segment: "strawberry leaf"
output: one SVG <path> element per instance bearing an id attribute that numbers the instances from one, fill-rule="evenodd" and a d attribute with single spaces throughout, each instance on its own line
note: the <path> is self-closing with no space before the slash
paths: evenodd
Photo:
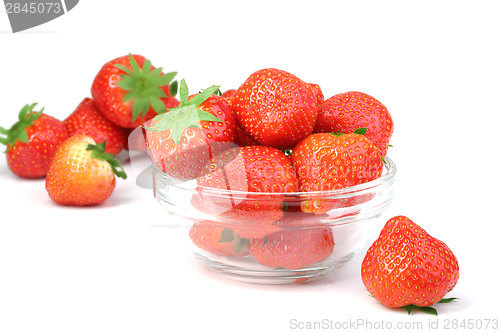
<path id="1" fill-rule="evenodd" d="M 416 305 L 410 304 L 410 305 L 403 307 L 410 315 L 412 311 L 416 309 L 427 314 L 436 315 L 437 317 L 438 313 L 435 308 L 429 306 L 425 307 L 421 307 Z M 449 303 L 454 301 L 458 299 L 459 298 L 445 298 L 447 299 L 442 298 L 439 302 L 436 303 Z"/>
<path id="2" fill-rule="evenodd" d="M 221 237 L 218 242 L 218 244 L 224 243 L 226 242 L 230 242 L 234 240 L 234 233 L 231 229 L 227 228 L 225 228 L 222 230 Z"/>
<path id="3" fill-rule="evenodd" d="M 179 93 L 181 106 L 183 106 L 187 103 L 189 95 L 189 91 L 186 83 L 184 79 L 182 79 L 180 84 Z"/>
<path id="4" fill-rule="evenodd" d="M 97 143 L 96 145 L 88 144 L 86 150 L 91 151 L 91 156 L 92 158 L 105 161 L 109 163 L 113 171 L 116 176 L 121 178 L 126 179 L 127 177 L 122 165 L 115 158 L 113 154 L 105 152 L 106 146 L 106 140 L 101 143 Z"/>
<path id="5" fill-rule="evenodd" d="M 424 313 L 437 316 L 438 314 L 436 309 L 432 307 L 415 307 L 419 310 Z"/>
<path id="6" fill-rule="evenodd" d="M 170 87 L 170 94 L 175 97 L 177 95 L 178 89 L 178 81 L 174 81 L 170 84 L 169 89 Z"/>
<path id="7" fill-rule="evenodd" d="M 142 111 L 146 109 L 149 109 L 149 98 L 145 98 L 143 96 L 135 98 L 135 101 L 132 110 L 132 121 L 134 121 L 139 117 L 137 116 L 142 115 L 146 114 Z"/>
<path id="8" fill-rule="evenodd" d="M 445 298 L 441 299 L 438 303 L 450 303 L 454 301 L 459 299 L 460 298 L 453 297 L 451 298 Z"/>
<path id="9" fill-rule="evenodd" d="M 416 306 L 412 304 L 409 305 L 402 308 L 404 308 L 407 312 L 409 316 L 413 310 L 414 310 Z"/>
<path id="10" fill-rule="evenodd" d="M 222 122 L 221 120 L 212 114 L 208 112 L 202 110 L 196 109 L 198 118 L 197 119 L 197 120 L 202 121 L 207 121 Z"/>
<path id="11" fill-rule="evenodd" d="M 264 238 L 262 246 L 263 247 L 267 244 L 268 240 L 268 236 L 267 234 Z"/>
<path id="12" fill-rule="evenodd" d="M 361 127 L 352 132 L 352 133 L 360 135 L 365 135 L 367 132 L 367 128 Z M 329 133 L 338 137 L 347 134 L 339 131 L 337 133 L 333 132 L 331 132 Z"/>
<path id="13" fill-rule="evenodd" d="M 173 79 L 176 75 L 178 73 L 174 72 L 170 72 L 163 75 L 158 78 L 158 84 L 162 86 L 169 84 Z"/>
<path id="14" fill-rule="evenodd" d="M 44 108 L 39 111 L 33 111 L 37 104 L 38 103 L 34 103 L 30 105 L 25 105 L 20 111 L 18 115 L 18 121 L 9 129 L 7 129 L 0 127 L 0 134 L 5 137 L 0 137 L 0 143 L 8 146 L 7 151 L 11 149 L 14 144 L 18 141 L 25 143 L 29 143 L 29 138 L 27 133 L 26 128 L 33 125 L 36 120 L 43 114 Z"/>
<path id="15" fill-rule="evenodd" d="M 158 97 L 152 96 L 151 96 L 149 100 L 151 105 L 158 115 L 166 111 L 165 105 L 163 103 Z"/>
<path id="16" fill-rule="evenodd" d="M 134 73 L 130 70 L 131 69 L 121 64 L 116 64 L 115 67 L 123 71 L 128 75 L 132 75 Z"/>
<path id="17" fill-rule="evenodd" d="M 356 129 L 353 133 L 361 135 L 365 135 L 367 132 L 367 128 L 362 127 L 357 129 Z"/>
<path id="18" fill-rule="evenodd" d="M 196 95 L 188 101 L 187 100 L 187 105 L 193 105 L 198 106 L 206 100 L 212 95 L 216 93 L 219 89 L 219 86 L 214 85 L 204 90 L 198 94 Z"/>
<path id="19" fill-rule="evenodd" d="M 180 85 L 180 91 L 179 91 L 181 103 L 179 107 L 170 109 L 169 112 L 165 113 L 159 114 L 153 118 L 154 125 L 151 127 L 143 127 L 149 131 L 162 131 L 171 130 L 172 134 L 172 138 L 175 143 L 179 144 L 185 129 L 190 128 L 202 128 L 201 122 L 223 122 L 221 120 L 209 112 L 198 109 L 197 107 L 212 95 L 211 92 L 214 92 L 213 88 L 218 86 L 213 86 L 208 88 L 201 94 L 196 95 L 188 102 L 189 92 L 186 82 L 182 78 Z M 194 103 L 191 100 L 196 99 Z M 201 95 L 203 97 L 197 97 Z"/>
<path id="20" fill-rule="evenodd" d="M 241 238 L 239 242 L 238 241 L 238 246 L 236 252 L 236 253 L 240 253 L 243 249 L 248 249 L 248 248 L 250 241 L 249 239 Z"/>
<path id="21" fill-rule="evenodd" d="M 151 66 L 151 61 L 147 59 L 146 59 L 143 64 L 143 68 L 142 69 L 145 73 L 149 73 L 151 70 L 152 64 Z M 137 62 L 136 63 L 137 65 Z"/>
<path id="22" fill-rule="evenodd" d="M 153 67 L 150 60 L 145 60 L 141 68 L 133 56 L 129 54 L 130 67 L 120 64 L 114 66 L 124 72 L 120 75 L 121 79 L 115 82 L 117 86 L 127 92 L 123 99 L 124 102 L 133 101 L 132 114 L 132 121 L 134 121 L 140 116 L 144 116 L 151 107 L 158 113 L 163 113 L 167 111 L 163 101 L 161 104 L 158 102 L 160 98 L 166 98 L 167 96 L 162 88 L 168 85 L 175 76 L 177 72 L 171 72 L 166 74 L 162 74 L 162 69 L 158 68 L 152 69 Z"/>

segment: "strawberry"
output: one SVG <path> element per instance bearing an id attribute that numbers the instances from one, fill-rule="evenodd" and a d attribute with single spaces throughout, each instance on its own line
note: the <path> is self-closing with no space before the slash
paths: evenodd
<path id="1" fill-rule="evenodd" d="M 281 150 L 293 148 L 300 141 L 311 134 L 317 117 L 317 97 L 310 85 L 292 74 L 278 69 L 271 68 L 257 71 L 251 75 L 239 88 L 233 97 L 232 106 L 235 112 L 237 122 L 245 132 L 261 145 L 273 147 Z"/>
<path id="2" fill-rule="evenodd" d="M 126 137 L 124 131 L 124 129 L 112 123 L 99 112 L 90 98 L 84 98 L 83 100 L 73 112 L 63 121 L 67 129 L 70 136 L 78 135 L 78 134 L 91 136 L 97 143 L 107 142 L 106 151 L 114 155 L 118 154 L 126 145 Z"/>
<path id="3" fill-rule="evenodd" d="M 321 88 L 318 84 L 313 83 L 309 83 L 310 86 L 316 98 L 316 100 L 318 111 L 318 115 L 319 117 L 319 112 L 324 102 L 324 95 Z"/>
<path id="4" fill-rule="evenodd" d="M 431 236 L 422 228 L 405 216 L 397 216 L 388 220 L 377 239 L 368 250 L 362 263 L 361 270 L 362 281 L 370 294 L 387 307 L 395 308 L 404 307 L 409 313 L 416 307 L 429 313 L 438 314 L 430 305 L 440 302 L 447 302 L 451 299 L 443 300 L 444 295 L 454 288 L 459 277 L 459 268 L 457 259 L 445 243 Z"/>
<path id="5" fill-rule="evenodd" d="M 128 151 L 136 151 L 144 153 L 147 152 L 146 141 L 146 131 L 143 127 L 139 127 L 135 129 L 128 128 L 124 128 L 124 132 L 127 139 L 125 143 L 124 149 Z"/>
<path id="6" fill-rule="evenodd" d="M 334 247 L 334 238 L 331 230 L 327 227 L 320 227 L 312 221 L 306 217 L 301 219 L 297 213 L 289 213 L 276 223 L 284 228 L 284 229 L 259 238 L 251 238 L 249 246 L 249 253 L 256 261 L 265 266 L 272 267 L 280 267 L 288 269 L 301 269 L 306 268 L 326 259 L 332 254 Z"/>
<path id="7" fill-rule="evenodd" d="M 325 101 L 319 110 L 314 132 L 317 133 L 325 132 L 344 133 L 351 133 L 358 128 L 362 127 L 367 128 L 366 136 L 380 149 L 382 156 L 386 156 L 390 141 L 394 128 L 393 122 L 390 114 L 385 106 L 376 99 L 369 95 L 359 92 L 348 92 L 333 96 Z"/>
<path id="8" fill-rule="evenodd" d="M 46 176 L 52 159 L 59 144 L 68 138 L 68 133 L 62 121 L 43 113 L 43 109 L 40 111 L 33 111 L 37 104 L 33 104 L 24 106 L 19 114 L 18 120 L 9 130 L 0 127 L 0 134 L 6 137 L 0 137 L 0 143 L 7 146 L 6 153 L 7 163 L 10 170 L 19 177 L 26 178 L 42 178 Z"/>
<path id="9" fill-rule="evenodd" d="M 260 145 L 253 139 L 243 130 L 241 128 L 238 124 L 236 124 L 235 129 L 234 143 L 238 146 L 247 146 Z M 233 89 L 229 89 L 224 92 L 221 97 L 225 99 L 231 107 L 233 98 L 237 90 Z"/>
<path id="10" fill-rule="evenodd" d="M 282 205 L 283 197 L 280 193 L 294 192 L 297 188 L 297 179 L 289 159 L 280 151 L 271 147 L 259 146 L 251 146 L 228 149 L 215 157 L 212 164 L 206 166 L 206 169 L 197 180 L 199 194 L 194 196 L 192 202 L 195 207 L 201 211 L 217 217 L 226 223 L 243 238 L 260 237 L 280 229 L 272 224 L 283 216 Z"/>
<path id="11" fill-rule="evenodd" d="M 235 145 L 242 147 L 243 146 L 252 146 L 259 145 L 256 141 L 249 136 L 240 126 L 236 124 L 235 129 L 235 134 L 234 141 Z"/>
<path id="12" fill-rule="evenodd" d="M 291 154 L 291 161 L 297 173 L 299 190 L 303 192 L 318 191 L 325 191 L 346 188 L 373 180 L 381 176 L 383 169 L 383 162 L 379 151 L 369 139 L 363 135 L 364 130 L 360 129 L 354 133 L 338 136 L 328 133 L 317 133 L 311 135 L 297 145 Z M 337 199 L 333 200 L 314 198 L 301 202 L 302 211 L 321 214 L 333 208 L 350 206 L 359 203 L 367 198 L 352 197 L 344 200 Z"/>
<path id="13" fill-rule="evenodd" d="M 241 238 L 240 236 L 230 229 L 222 225 L 214 224 L 207 221 L 203 221 L 194 224 L 189 231 L 189 235 L 193 243 L 200 248 L 209 252 L 219 255 L 229 257 L 240 257 L 248 255 L 248 246 L 249 240 Z"/>
<path id="14" fill-rule="evenodd" d="M 129 55 L 117 58 L 104 64 L 96 76 L 91 87 L 92 98 L 97 108 L 106 118 L 120 127 L 135 128 L 153 117 L 158 113 L 163 113 L 168 108 L 176 107 L 180 104 L 170 93 L 169 84 L 176 73 L 163 74 L 161 68 L 155 68 L 150 61 L 139 55 Z"/>
<path id="15" fill-rule="evenodd" d="M 214 155 L 233 145 L 235 129 L 235 119 L 230 107 L 224 99 L 213 94 L 218 90 L 219 86 L 213 86 L 189 98 L 188 87 L 183 79 L 180 86 L 181 105 L 177 108 L 171 109 L 166 113 L 156 116 L 146 128 L 148 152 L 157 168 L 172 177 L 185 180 L 197 178 L 205 165 L 210 162 Z"/>
<path id="16" fill-rule="evenodd" d="M 230 106 L 232 103 L 232 99 L 236 92 L 236 89 L 229 89 L 225 91 L 224 91 L 221 96 L 222 98 L 226 99 L 226 100 Z"/>
<path id="17" fill-rule="evenodd" d="M 116 180 L 115 175 L 125 179 L 126 175 L 120 163 L 114 159 L 112 154 L 105 152 L 106 142 L 96 144 L 96 143 L 91 137 L 83 135 L 75 135 L 63 142 L 57 149 L 46 178 L 46 189 L 51 199 L 58 204 L 62 205 L 81 206 L 96 205 L 101 203 L 111 195 L 116 185 Z"/>

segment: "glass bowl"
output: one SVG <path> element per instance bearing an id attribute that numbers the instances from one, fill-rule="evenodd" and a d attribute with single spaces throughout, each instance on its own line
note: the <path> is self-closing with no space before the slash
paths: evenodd
<path id="1" fill-rule="evenodd" d="M 227 277 L 250 283 L 273 284 L 301 283 L 316 280 L 341 267 L 366 245 L 381 230 L 380 216 L 392 202 L 397 169 L 395 163 L 386 156 L 382 176 L 367 183 L 343 189 L 319 192 L 259 193 L 198 187 L 196 180 L 181 180 L 170 177 L 152 165 L 154 196 L 169 214 L 176 216 L 174 225 L 186 227 L 186 241 L 191 243 L 193 252 L 202 263 L 211 270 Z M 318 214 L 304 212 L 311 205 L 319 205 L 326 208 Z M 252 211 L 252 207 L 259 207 L 258 212 Z"/>

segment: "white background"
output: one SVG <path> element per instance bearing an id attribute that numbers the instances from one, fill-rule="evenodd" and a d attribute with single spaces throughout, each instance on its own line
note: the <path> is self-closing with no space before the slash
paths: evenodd
<path id="1" fill-rule="evenodd" d="M 383 219 L 406 214 L 434 236 L 446 242 L 460 260 L 460 280 L 449 296 L 461 298 L 456 303 L 438 306 L 440 329 L 453 320 L 500 319 L 494 300 L 498 295 L 496 271 L 499 216 L 495 213 L 499 202 L 498 125 L 500 121 L 500 50 L 498 46 L 500 26 L 496 1 L 238 1 L 166 1 L 82 0 L 73 10 L 52 22 L 13 35 L 2 7 L 0 14 L 0 126 L 8 127 L 16 121 L 19 109 L 26 103 L 38 102 L 50 114 L 63 120 L 90 91 L 91 80 L 106 61 L 131 52 L 145 55 L 157 66 L 178 73 L 177 79 L 185 78 L 193 92 L 218 83 L 223 89 L 236 88 L 255 70 L 275 66 L 321 86 L 326 97 L 353 89 L 373 95 L 388 107 L 396 126 L 389 154 L 399 166 L 396 200 Z M 426 328 L 437 319 L 418 313 L 408 317 L 405 312 L 385 309 L 366 293 L 360 277 L 360 265 L 366 248 L 342 269 L 318 282 L 306 285 L 273 287 L 244 284 L 221 278 L 201 268 L 185 248 L 185 229 L 158 228 L 171 222 L 148 190 L 137 187 L 132 177 L 125 181 L 119 179 L 115 192 L 102 206 L 91 208 L 56 207 L 47 196 L 43 180 L 23 180 L 11 174 L 1 156 L 0 160 L 0 333 L 27 332 L 294 332 L 291 322 L 332 321 L 345 325 L 361 319 L 376 325 L 419 324 Z M 361 331 L 368 327 L 361 325 L 350 330 Z"/>

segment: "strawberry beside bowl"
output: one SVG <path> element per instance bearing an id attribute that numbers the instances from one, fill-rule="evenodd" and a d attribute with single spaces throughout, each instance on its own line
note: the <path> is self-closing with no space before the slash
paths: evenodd
<path id="1" fill-rule="evenodd" d="M 170 176 L 153 164 L 153 184 L 155 197 L 168 213 L 177 216 L 175 223 L 186 227 L 186 240 L 191 243 L 194 253 L 206 267 L 222 275 L 244 282 L 267 284 L 303 283 L 319 279 L 342 266 L 376 236 L 380 229 L 380 217 L 393 200 L 397 169 L 394 162 L 387 156 L 380 177 L 362 184 L 336 190 L 301 192 L 282 191 L 256 192 L 249 182 L 241 182 L 244 172 L 232 173 L 227 167 L 217 168 L 196 179 L 181 179 Z M 261 175 L 276 180 L 283 178 L 283 172 L 276 172 L 270 175 Z M 246 167 L 233 161 L 232 165 Z M 239 152 L 242 148 L 234 148 Z"/>

